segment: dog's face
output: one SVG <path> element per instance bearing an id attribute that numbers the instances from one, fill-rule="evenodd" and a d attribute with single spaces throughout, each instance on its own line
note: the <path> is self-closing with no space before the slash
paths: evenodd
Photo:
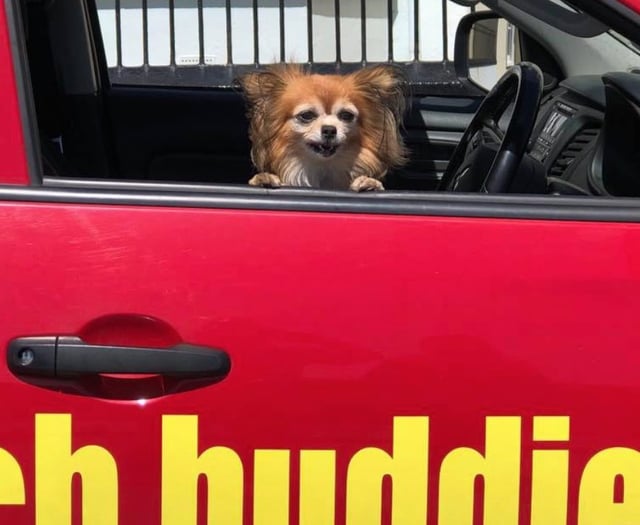
<path id="1" fill-rule="evenodd" d="M 293 65 L 278 65 L 244 76 L 241 82 L 249 106 L 250 136 L 253 144 L 252 157 L 258 170 L 282 174 L 294 164 L 305 169 L 321 169 L 322 165 L 348 173 L 356 168 L 373 177 L 382 176 L 388 167 L 401 163 L 404 151 L 398 129 L 404 106 L 403 80 L 395 68 L 384 66 L 366 68 L 348 75 L 322 75 L 305 73 L 301 67 Z"/>
<path id="2" fill-rule="evenodd" d="M 353 150 L 349 153 L 356 153 L 360 143 L 359 130 L 359 119 L 360 112 L 354 103 L 341 92 L 325 88 L 334 86 L 322 86 L 310 76 L 305 83 L 309 84 L 308 95 L 304 97 L 288 111 L 289 115 L 286 125 L 287 131 L 291 141 L 301 155 L 323 162 L 328 161 L 338 153 L 344 154 L 346 150 Z"/>

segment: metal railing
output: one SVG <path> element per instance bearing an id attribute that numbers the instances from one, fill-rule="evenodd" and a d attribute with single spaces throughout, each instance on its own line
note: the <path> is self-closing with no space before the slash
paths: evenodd
<path id="1" fill-rule="evenodd" d="M 405 65 L 413 84 L 434 85 L 455 83 L 451 65 L 453 25 L 472 8 L 461 7 L 451 0 L 96 0 L 112 81 L 118 83 L 229 87 L 240 72 L 272 62 L 291 60 L 291 49 L 295 49 L 294 61 L 307 63 L 313 68 L 323 71 L 348 71 L 371 63 L 392 62 Z M 190 52 L 185 54 L 181 37 L 190 41 Z"/>

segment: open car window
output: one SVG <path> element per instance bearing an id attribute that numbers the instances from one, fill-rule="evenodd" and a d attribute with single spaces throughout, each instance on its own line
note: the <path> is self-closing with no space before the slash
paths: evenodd
<path id="1" fill-rule="evenodd" d="M 518 7 L 518 1 L 491 3 L 416 0 L 401 2 L 367 2 L 353 1 L 273 3 L 247 2 L 142 2 L 135 4 L 107 0 L 25 1 L 25 33 L 37 118 L 45 184 L 87 184 L 88 180 L 150 187 L 157 184 L 202 184 L 211 191 L 252 193 L 247 184 L 260 169 L 253 156 L 246 101 L 236 80 L 243 75 L 292 58 L 313 72 L 350 74 L 370 65 L 387 64 L 400 69 L 407 79 L 406 110 L 398 119 L 407 152 L 407 163 L 380 168 L 385 190 L 411 192 L 425 199 L 440 191 L 466 191 L 482 199 L 486 184 L 444 184 L 455 165 L 459 175 L 481 181 L 492 173 L 508 137 L 529 137 L 517 159 L 509 163 L 512 177 L 527 176 L 536 180 L 501 187 L 500 193 L 587 196 L 638 196 L 634 176 L 612 174 L 617 183 L 608 186 L 602 166 L 614 166 L 605 159 L 615 149 L 607 148 L 607 124 L 619 111 L 608 104 L 605 74 L 611 69 L 625 74 L 639 63 L 637 52 L 601 29 L 613 27 L 592 17 L 561 2 L 545 2 L 546 14 Z M 494 82 L 522 62 L 521 70 L 539 71 L 540 92 L 517 108 L 517 90 L 507 89 L 505 103 L 495 106 L 490 118 L 480 121 L 480 130 L 471 126 L 488 93 L 472 81 L 471 69 Z M 510 134 L 509 125 L 524 109 L 531 108 L 526 128 Z M 333 154 L 337 149 L 319 145 L 316 140 L 304 143 L 311 152 Z M 638 96 L 625 90 L 628 104 L 635 104 Z M 452 162 L 462 148 L 465 161 Z M 628 122 L 625 129 L 633 131 L 635 122 Z M 623 168 L 631 174 L 633 161 Z M 556 17 L 552 28 L 546 20 Z"/>

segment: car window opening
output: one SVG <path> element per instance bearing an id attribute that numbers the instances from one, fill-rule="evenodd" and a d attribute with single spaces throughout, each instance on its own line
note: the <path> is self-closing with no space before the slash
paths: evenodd
<path id="1" fill-rule="evenodd" d="M 243 9 L 230 0 L 214 8 L 195 1 L 190 8 L 178 9 L 172 0 L 160 7 L 144 1 L 136 8 L 126 8 L 118 0 L 20 0 L 33 94 L 38 121 L 43 177 L 247 186 L 262 171 L 272 171 L 255 160 L 256 134 L 247 117 L 246 86 L 237 80 L 298 53 L 306 71 L 356 76 L 366 67 L 392 63 L 407 81 L 406 110 L 398 122 L 407 152 L 407 163 L 385 160 L 373 175 L 360 166 L 350 172 L 350 185 L 323 182 L 322 189 L 378 190 L 378 174 L 386 171 L 384 189 L 394 191 L 447 191 L 577 195 L 640 196 L 640 186 L 630 174 L 635 165 L 615 162 L 614 156 L 632 154 L 628 146 L 606 142 L 605 124 L 634 100 L 616 101 L 618 79 L 607 90 L 601 77 L 567 76 L 562 63 L 536 33 L 536 25 L 522 29 L 490 12 L 484 5 L 467 2 L 413 0 L 400 5 L 390 1 L 301 2 L 296 10 L 281 4 L 269 9 L 255 2 Z M 305 154 L 324 159 L 347 154 L 339 138 L 359 123 L 358 108 L 345 99 L 336 108 L 309 107 L 293 116 L 291 126 L 304 132 Z M 502 75 L 522 61 L 534 62 L 540 77 L 540 92 L 531 94 L 524 105 L 539 107 L 525 122 L 522 115 L 513 115 L 518 102 L 513 89 L 505 88 L 507 104 L 497 105 L 481 118 L 472 119 L 487 92 Z M 507 127 L 514 118 L 531 138 L 522 148 L 521 159 L 508 159 L 501 146 L 512 136 Z M 303 187 L 327 180 L 332 169 L 315 169 L 314 173 L 279 178 Z M 609 38 L 637 61 L 636 48 L 611 29 L 590 40 Z M 488 181 L 508 164 L 509 180 Z M 382 156 L 387 152 L 387 141 L 369 149 Z M 569 43 L 580 39 L 557 30 Z M 636 120 L 627 118 L 627 130 L 637 126 Z M 304 123 L 300 115 L 313 113 L 314 118 Z M 614 102 L 606 116 L 607 96 Z M 456 28 L 465 45 L 455 42 Z M 279 186 L 267 177 L 262 185 Z M 607 177 L 607 166 L 619 173 Z M 352 122 L 339 117 L 350 113 Z"/>

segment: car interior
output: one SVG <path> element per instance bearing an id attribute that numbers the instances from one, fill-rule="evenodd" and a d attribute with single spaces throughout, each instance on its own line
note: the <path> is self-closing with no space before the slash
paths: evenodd
<path id="1" fill-rule="evenodd" d="M 486 0 L 491 11 L 467 15 L 458 29 L 454 63 L 419 69 L 422 75 L 434 72 L 437 82 L 412 82 L 403 131 L 410 154 L 409 165 L 386 175 L 385 188 L 392 191 L 426 192 L 445 191 L 592 196 L 640 196 L 640 164 L 638 138 L 640 134 L 640 51 L 628 37 L 568 3 L 551 0 L 539 2 Z M 195 86 L 147 85 L 113 81 L 114 73 L 108 69 L 94 0 L 20 0 L 17 12 L 20 16 L 39 136 L 39 147 L 44 185 L 60 180 L 97 180 L 205 184 L 211 187 L 244 186 L 253 174 L 243 96 L 235 84 L 212 87 Z M 517 61 L 489 92 L 471 79 L 468 53 L 474 25 L 498 17 L 508 20 L 517 32 Z M 415 73 L 416 64 L 408 64 L 407 71 Z"/>

